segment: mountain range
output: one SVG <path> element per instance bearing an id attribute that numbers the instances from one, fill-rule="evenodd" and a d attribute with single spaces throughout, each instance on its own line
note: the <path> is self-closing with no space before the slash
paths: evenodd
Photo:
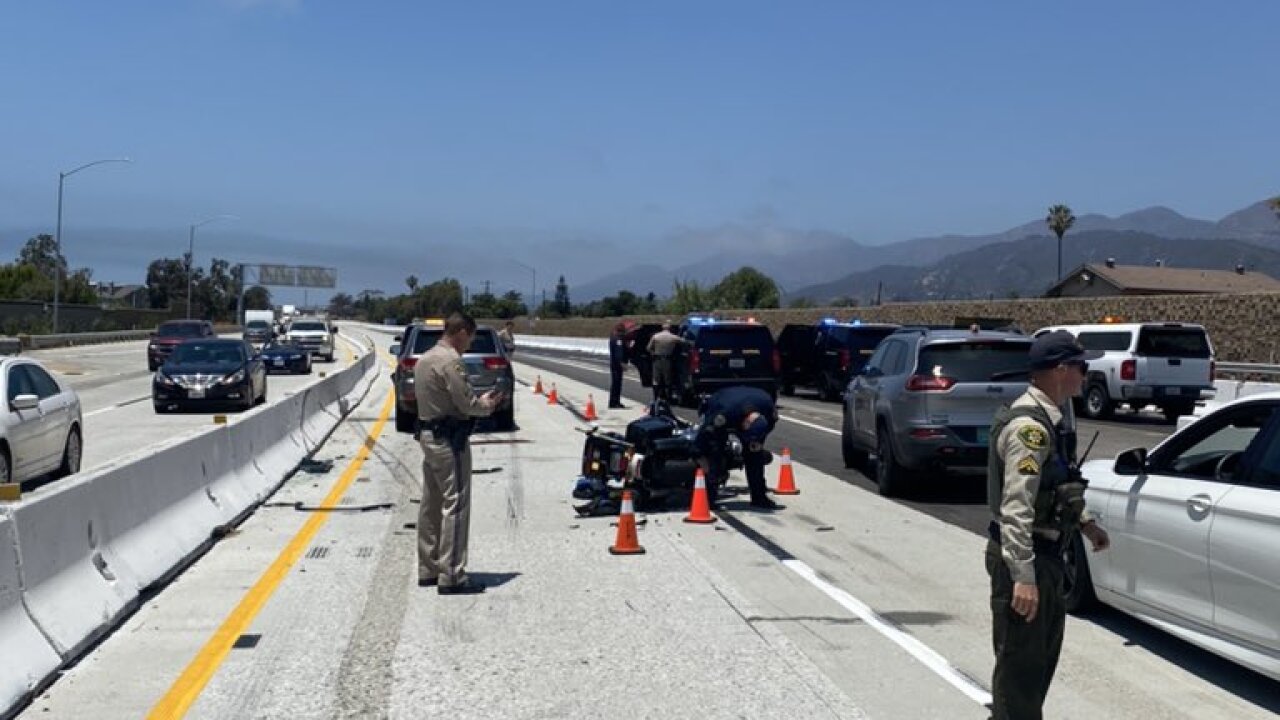
<path id="1" fill-rule="evenodd" d="M 877 289 L 872 277 L 894 287 L 894 296 L 902 300 L 997 294 L 1039 295 L 1051 284 L 1056 264 L 1056 242 L 1042 220 L 1033 220 L 1004 231 L 985 235 L 948 235 L 913 239 L 884 245 L 867 245 L 835 233 L 728 225 L 708 230 L 686 231 L 668 240 L 666 245 L 707 246 L 718 249 L 699 261 L 665 269 L 659 262 L 633 266 L 594 281 L 572 286 L 575 301 L 594 299 L 626 289 L 643 294 L 669 295 L 674 282 L 692 280 L 708 286 L 739 267 L 751 265 L 777 280 L 786 299 L 805 298 L 821 303 L 845 295 L 869 300 Z M 1081 261 L 1115 257 L 1120 264 L 1144 264 L 1158 258 L 1173 266 L 1231 268 L 1239 258 L 1253 258 L 1258 265 L 1245 265 L 1280 277 L 1280 265 L 1271 270 L 1270 259 L 1256 253 L 1254 248 L 1280 250 L 1280 221 L 1265 202 L 1256 202 L 1215 222 L 1183 216 L 1170 208 L 1155 206 L 1113 217 L 1099 214 L 1082 214 L 1064 240 L 1064 272 Z M 980 249 L 986 264 L 969 265 L 969 252 Z M 992 273 L 991 258 L 1003 258 Z"/>

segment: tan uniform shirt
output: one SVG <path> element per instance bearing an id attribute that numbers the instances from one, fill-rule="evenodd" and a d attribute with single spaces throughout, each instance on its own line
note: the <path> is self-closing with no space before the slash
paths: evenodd
<path id="1" fill-rule="evenodd" d="M 1001 553 L 1015 583 L 1036 584 L 1032 533 L 1056 540 L 1057 529 L 1034 527 L 1034 502 L 1039 489 L 1042 470 L 1052 451 L 1052 436 L 1040 423 L 1031 417 L 1021 416 L 1010 421 L 992 446 L 1004 463 L 1003 490 L 1001 498 L 987 498 L 993 516 L 1000 519 Z M 1063 414 L 1048 396 L 1032 385 L 1026 392 L 1012 403 L 1011 407 L 1041 407 L 1056 427 L 1062 420 Z"/>
<path id="2" fill-rule="evenodd" d="M 510 353 L 514 351 L 515 347 L 513 332 L 505 327 L 497 333 L 499 338 L 507 352 Z"/>
<path id="3" fill-rule="evenodd" d="M 671 357 L 678 346 L 684 344 L 684 340 L 670 331 L 664 329 L 651 337 L 646 350 L 652 355 L 656 357 Z"/>
<path id="4" fill-rule="evenodd" d="M 476 397 L 468 381 L 463 361 L 455 349 L 442 340 L 420 357 L 414 369 L 415 390 L 419 419 L 430 420 L 451 416 L 457 418 L 489 415 L 492 411 Z"/>

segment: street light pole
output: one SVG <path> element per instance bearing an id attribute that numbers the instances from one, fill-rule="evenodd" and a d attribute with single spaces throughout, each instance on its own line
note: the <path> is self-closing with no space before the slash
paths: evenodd
<path id="1" fill-rule="evenodd" d="M 533 305 L 536 300 L 535 296 L 536 292 L 536 269 L 523 263 L 515 260 L 510 260 L 515 264 L 531 272 L 532 276 L 531 285 L 531 291 L 527 305 L 527 321 L 530 334 L 533 330 L 533 324 L 534 312 Z"/>
<path id="2" fill-rule="evenodd" d="M 59 325 L 60 290 L 62 269 L 60 261 L 61 254 L 61 237 L 64 183 L 65 179 L 76 173 L 93 166 L 113 162 L 132 163 L 131 159 L 126 157 L 99 160 L 82 165 L 66 172 L 59 172 L 56 227 L 55 232 L 55 246 L 54 291 L 52 321 L 52 333 L 58 334 Z"/>
<path id="3" fill-rule="evenodd" d="M 234 220 L 239 218 L 237 216 L 228 214 L 221 214 L 193 224 L 189 226 L 189 245 L 187 275 L 188 275 L 187 292 L 187 299 L 186 318 L 191 319 L 193 282 L 193 275 L 195 267 L 194 258 L 194 244 L 195 230 L 199 227 L 219 220 L 228 219 Z"/>

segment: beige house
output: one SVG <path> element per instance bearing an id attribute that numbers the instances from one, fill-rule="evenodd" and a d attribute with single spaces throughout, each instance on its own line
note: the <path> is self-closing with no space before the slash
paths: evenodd
<path id="1" fill-rule="evenodd" d="M 1104 263 L 1080 265 L 1045 293 L 1045 297 L 1095 297 L 1127 295 L 1224 294 L 1257 293 L 1280 293 L 1280 281 L 1264 273 L 1247 271 L 1240 265 L 1234 270 L 1220 270 L 1155 266 L 1135 266 L 1117 265 L 1111 258 Z"/>

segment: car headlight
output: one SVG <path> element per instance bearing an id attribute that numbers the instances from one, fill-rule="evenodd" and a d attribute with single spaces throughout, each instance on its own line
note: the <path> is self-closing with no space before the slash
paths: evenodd
<path id="1" fill-rule="evenodd" d="M 320 342 L 325 343 L 329 342 L 330 340 L 330 336 L 326 334 L 327 335 L 321 335 L 320 338 Z"/>
<path id="2" fill-rule="evenodd" d="M 291 354 L 289 357 L 290 360 L 297 360 L 302 358 L 302 354 Z"/>
<path id="3" fill-rule="evenodd" d="M 242 382 L 245 378 L 245 372 L 243 368 L 233 373 L 226 376 L 219 382 L 223 384 L 236 384 Z"/>
<path id="4" fill-rule="evenodd" d="M 163 371 L 157 371 L 154 378 L 157 383 L 167 386 L 172 386 L 176 385 L 175 381 L 164 373 Z"/>

